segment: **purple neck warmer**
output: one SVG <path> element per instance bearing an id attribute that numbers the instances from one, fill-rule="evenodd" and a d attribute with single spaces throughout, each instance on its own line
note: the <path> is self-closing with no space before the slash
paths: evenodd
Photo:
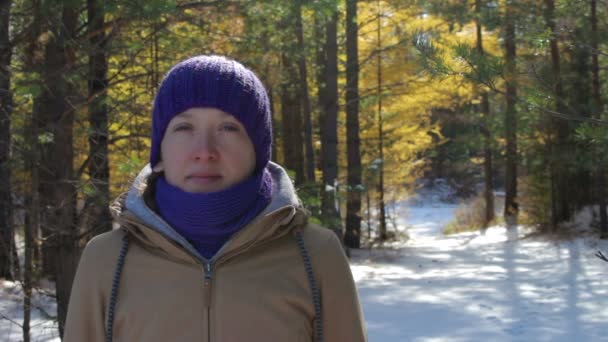
<path id="1" fill-rule="evenodd" d="M 188 240 L 199 252 L 205 259 L 211 259 L 228 240 L 234 234 L 250 222 L 271 202 L 272 181 L 270 173 L 266 169 L 253 175 L 242 182 L 224 190 L 210 193 L 194 193 L 186 192 L 168 183 L 163 175 L 156 180 L 155 201 L 160 214 L 173 229 Z"/>

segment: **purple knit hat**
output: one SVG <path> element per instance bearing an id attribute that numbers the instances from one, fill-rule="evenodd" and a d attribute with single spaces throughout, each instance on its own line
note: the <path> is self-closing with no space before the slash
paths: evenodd
<path id="1" fill-rule="evenodd" d="M 172 118 L 190 108 L 197 107 L 210 107 L 219 109 L 234 116 L 245 128 L 254 146 L 256 155 L 256 164 L 255 173 L 259 172 L 265 168 L 271 158 L 272 131 L 271 112 L 267 92 L 260 80 L 253 72 L 236 61 L 220 56 L 194 56 L 177 64 L 165 75 L 154 101 L 150 163 L 153 168 L 160 159 L 161 143 L 168 125 Z"/>

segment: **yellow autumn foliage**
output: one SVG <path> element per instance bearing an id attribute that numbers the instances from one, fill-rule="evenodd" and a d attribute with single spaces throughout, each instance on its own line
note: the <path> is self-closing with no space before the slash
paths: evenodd
<path id="1" fill-rule="evenodd" d="M 417 6 L 397 7 L 393 2 L 381 1 L 379 7 L 377 2 L 359 2 L 359 43 L 361 110 L 361 131 L 363 163 L 370 187 L 377 182 L 378 174 L 373 172 L 379 160 L 378 101 L 380 96 L 382 102 L 381 117 L 383 128 L 383 144 L 385 189 L 390 199 L 397 199 L 412 189 L 418 179 L 423 173 L 427 164 L 423 153 L 442 141 L 432 137 L 441 137 L 439 125 L 431 121 L 432 109 L 454 109 L 475 100 L 473 86 L 457 73 L 452 77 L 434 78 L 422 70 L 419 54 L 414 45 L 417 39 L 425 39 L 439 51 L 444 62 L 454 70 L 465 70 L 467 66 L 453 56 L 451 47 L 460 43 L 474 46 L 475 38 L 474 25 L 466 25 L 458 32 L 451 32 L 448 24 L 441 18 L 426 14 Z M 491 34 L 487 34 L 485 48 L 492 53 L 500 50 L 497 41 Z M 380 55 L 382 87 L 378 93 L 378 54 Z M 345 137 L 341 142 L 345 145 Z"/>

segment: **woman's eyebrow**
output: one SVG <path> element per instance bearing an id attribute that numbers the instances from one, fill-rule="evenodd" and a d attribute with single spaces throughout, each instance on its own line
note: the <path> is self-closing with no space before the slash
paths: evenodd
<path id="1" fill-rule="evenodd" d="M 181 117 L 188 118 L 192 117 L 192 114 L 190 112 L 186 111 L 184 112 L 183 112 L 175 116 L 176 117 Z"/>

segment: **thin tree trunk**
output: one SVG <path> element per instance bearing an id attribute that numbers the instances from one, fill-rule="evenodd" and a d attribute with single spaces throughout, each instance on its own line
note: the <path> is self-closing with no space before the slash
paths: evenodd
<path id="1" fill-rule="evenodd" d="M 321 107 L 320 123 L 321 131 L 321 162 L 323 185 L 321 192 L 322 211 L 326 226 L 341 237 L 342 233 L 340 216 L 336 207 L 336 201 L 337 191 L 336 187 L 338 171 L 337 166 L 337 146 L 338 142 L 337 135 L 338 95 L 338 67 L 337 30 L 338 14 L 336 4 L 331 4 L 333 6 L 329 20 L 325 22 L 325 42 L 318 53 L 318 60 L 320 68 L 319 77 L 319 96 Z"/>
<path id="2" fill-rule="evenodd" d="M 48 227 L 46 241 L 51 250 L 54 263 L 54 275 L 56 283 L 57 310 L 60 336 L 63 336 L 63 331 L 71 288 L 76 268 L 78 255 L 75 219 L 76 190 L 73 178 L 73 130 L 74 118 L 73 97 L 74 85 L 70 84 L 69 79 L 72 73 L 75 61 L 74 40 L 78 16 L 77 9 L 72 3 L 50 5 L 47 13 L 52 23 L 49 28 L 54 36 L 47 42 L 44 59 L 43 78 L 43 89 L 37 102 L 38 107 L 35 113 L 40 136 L 45 136 L 46 141 L 40 144 L 41 149 L 39 157 L 41 208 L 44 208 L 44 226 Z"/>
<path id="3" fill-rule="evenodd" d="M 551 195 L 552 209 L 552 227 L 554 231 L 557 230 L 559 223 L 567 221 L 570 217 L 570 209 L 568 191 L 569 193 L 566 159 L 570 155 L 567 150 L 568 142 L 567 143 L 569 129 L 567 120 L 555 117 L 551 119 L 552 126 L 552 130 L 551 134 L 555 134 L 555 138 L 549 140 L 554 144 L 550 147 L 551 153 L 551 187 L 552 191 Z M 556 112 L 561 113 L 566 112 L 563 103 L 565 97 L 561 75 L 560 59 L 558 43 L 558 34 L 555 23 L 555 7 L 554 0 L 544 0 L 545 4 L 545 13 L 546 23 L 551 33 L 550 40 L 550 47 L 552 66 L 554 93 Z"/>
<path id="4" fill-rule="evenodd" d="M 280 131 L 277 126 L 277 121 L 276 117 L 275 104 L 274 88 L 272 86 L 268 86 L 267 88 L 269 103 L 271 110 L 271 117 L 273 136 L 273 140 L 271 148 L 271 157 L 273 161 L 278 161 L 277 141 L 282 136 L 278 136 Z M 284 160 L 282 164 L 284 165 Z"/>
<path id="5" fill-rule="evenodd" d="M 379 221 L 379 237 L 382 242 L 387 239 L 386 213 L 385 209 L 384 188 L 384 174 L 383 127 L 382 104 L 382 60 L 381 21 L 381 4 L 379 0 L 377 2 L 378 11 L 377 16 L 377 88 L 378 106 L 377 110 L 378 120 L 378 150 L 379 154 L 378 173 L 379 173 L 378 192 L 379 210 L 380 214 Z"/>
<path id="6" fill-rule="evenodd" d="M 481 97 L 481 106 L 483 115 L 484 125 L 482 133 L 484 137 L 484 200 L 485 204 L 484 227 L 487 228 L 495 218 L 495 208 L 493 186 L 493 171 L 494 173 L 493 165 L 492 140 L 489 122 L 490 120 L 490 114 L 488 93 L 483 90 Z"/>
<path id="7" fill-rule="evenodd" d="M 304 168 L 304 159 L 302 139 L 302 108 L 300 100 L 300 92 L 297 59 L 297 43 L 293 39 L 296 35 L 295 29 L 293 23 L 299 15 L 297 4 L 291 4 L 286 15 L 281 24 L 281 29 L 287 32 L 284 38 L 281 55 L 281 68 L 280 99 L 282 115 L 282 133 L 284 164 L 288 169 L 295 172 L 295 182 L 298 186 L 303 183 L 305 179 Z"/>
<path id="8" fill-rule="evenodd" d="M 347 0 L 346 5 L 346 48 L 347 52 L 346 75 L 346 107 L 347 151 L 348 175 L 347 210 L 344 242 L 347 247 L 354 248 L 360 248 L 361 228 L 361 162 L 359 130 L 359 79 L 358 44 L 357 0 Z"/>
<path id="9" fill-rule="evenodd" d="M 295 183 L 300 186 L 304 181 L 304 170 L 301 122 L 301 107 L 298 95 L 298 90 L 296 86 L 298 77 L 296 67 L 290 59 L 287 52 L 282 52 L 282 66 L 283 70 L 282 75 L 283 79 L 281 85 L 281 106 L 282 114 L 284 163 L 287 168 L 294 171 L 296 175 Z"/>
<path id="10" fill-rule="evenodd" d="M 506 141 L 505 204 L 504 213 L 504 217 L 509 227 L 516 223 L 519 209 L 517 200 L 517 165 L 518 161 L 517 144 L 517 121 L 516 102 L 517 98 L 516 77 L 516 64 L 515 19 L 513 11 L 513 1 L 507 1 L 505 19 L 505 55 L 506 101 L 505 125 Z"/>
<path id="11" fill-rule="evenodd" d="M 32 223 L 28 222 L 25 226 L 25 246 L 23 290 L 23 321 L 22 325 L 23 339 L 24 342 L 29 342 L 30 340 L 31 305 L 32 287 L 33 287 L 32 276 L 33 271 L 32 264 L 33 260 L 32 259 L 33 239 L 32 232 L 33 227 L 31 227 Z M 32 192 L 36 194 L 36 191 Z"/>
<path id="12" fill-rule="evenodd" d="M 87 206 L 92 205 L 90 218 L 88 224 L 91 234 L 95 235 L 112 229 L 112 219 L 108 207 L 108 203 L 110 199 L 109 184 L 108 139 L 108 123 L 107 92 L 108 83 L 107 76 L 107 59 L 106 55 L 107 39 L 104 30 L 104 7 L 103 2 L 96 0 L 87 0 L 88 20 L 88 28 L 90 40 L 88 92 L 89 92 L 89 121 L 90 125 L 89 144 L 90 161 L 88 167 L 89 177 L 93 190 L 87 201 Z"/>
<path id="13" fill-rule="evenodd" d="M 160 81 L 159 80 L 161 76 L 159 68 L 159 36 L 158 32 L 160 31 L 159 25 L 160 27 L 159 21 L 154 21 L 153 27 L 154 35 L 152 41 L 152 51 L 151 55 L 152 63 L 152 88 L 153 92 L 152 96 L 154 96 L 157 92 Z"/>
<path id="14" fill-rule="evenodd" d="M 489 127 L 490 115 L 489 97 L 488 93 L 485 89 L 481 89 L 480 92 L 482 117 L 482 133 L 484 137 L 484 197 L 485 203 L 484 228 L 487 228 L 494 219 L 495 214 L 493 188 L 493 168 L 492 145 L 492 141 L 491 132 Z M 476 25 L 477 44 L 476 45 L 478 53 L 482 56 L 484 56 L 482 28 L 480 19 L 481 13 L 481 0 L 475 0 L 475 9 L 476 17 L 475 21 Z"/>
<path id="15" fill-rule="evenodd" d="M 295 29 L 296 28 L 299 77 L 299 91 L 302 108 L 301 112 L 304 120 L 304 136 L 306 161 L 305 170 L 306 180 L 310 182 L 315 182 L 315 166 L 313 145 L 312 132 L 312 123 L 310 99 L 308 89 L 308 80 L 306 64 L 306 57 L 302 19 L 302 0 L 297 0 L 295 3 L 295 11 L 294 15 L 296 20 Z"/>
<path id="16" fill-rule="evenodd" d="M 601 88 L 599 74 L 599 43 L 597 21 L 597 4 L 596 0 L 591 0 L 591 35 L 592 57 L 592 93 L 595 116 L 598 119 L 602 119 L 602 109 Z M 595 171 L 597 180 L 598 188 L 597 192 L 600 218 L 600 233 L 602 238 L 608 238 L 608 218 L 606 198 L 606 177 L 605 179 L 606 162 L 604 149 L 599 148 L 597 167 Z"/>
<path id="17" fill-rule="evenodd" d="M 35 247 L 35 239 L 34 232 L 37 231 L 39 224 L 39 211 L 40 205 L 39 198 L 39 194 L 36 190 L 39 185 L 38 150 L 36 142 L 37 132 L 38 131 L 33 119 L 28 137 L 28 145 L 31 149 L 28 155 L 24 156 L 30 166 L 31 174 L 31 193 L 28 197 L 26 205 L 27 215 L 24 230 L 24 235 L 25 243 L 23 291 L 24 291 L 24 317 L 22 326 L 24 342 L 30 340 L 30 327 L 32 290 L 34 282 L 33 261 L 33 256 Z"/>
<path id="18" fill-rule="evenodd" d="M 59 44 L 56 40 L 61 38 L 53 31 L 53 40 L 39 41 L 39 35 L 52 30 L 47 22 L 43 24 L 42 17 L 50 13 L 42 13 L 42 1 L 37 1 L 38 9 L 34 19 L 38 26 L 32 37 L 32 46 L 30 66 L 39 73 L 41 79 L 42 91 L 34 100 L 33 109 L 33 118 L 38 134 L 45 139 L 34 139 L 33 143 L 38 150 L 39 160 L 38 159 L 39 176 L 38 191 L 41 208 L 40 217 L 41 222 L 50 222 L 55 210 L 51 210 L 53 203 L 53 195 L 57 177 L 52 170 L 53 159 L 59 158 L 52 154 L 55 143 L 55 135 L 58 129 L 54 127 L 59 122 L 65 108 L 59 107 L 64 105 L 63 100 L 55 96 L 53 92 L 63 95 L 64 82 L 61 78 L 65 66 L 58 62 L 52 62 L 50 54 L 58 54 L 48 45 Z M 55 279 L 57 272 L 55 268 L 57 264 L 57 247 L 56 237 L 58 233 L 57 228 L 50 224 L 40 225 L 39 237 L 41 256 L 40 260 L 42 275 Z M 57 16 L 59 11 L 55 8 L 48 6 L 45 11 L 52 11 L 51 17 Z M 61 205 L 61 202 L 53 206 Z M 59 101 L 59 105 L 54 103 Z"/>
<path id="19" fill-rule="evenodd" d="M 10 133 L 12 106 L 12 97 L 10 87 L 11 82 L 10 67 L 12 52 L 12 48 L 10 43 L 9 28 L 11 0 L 0 1 L 0 277 L 11 280 L 15 279 L 13 267 L 13 257 L 15 248 L 14 237 L 14 229 L 12 217 L 11 185 L 10 158 L 10 149 L 11 137 Z"/>
<path id="20" fill-rule="evenodd" d="M 371 241 L 371 215 L 371 202 L 369 190 L 370 189 L 366 190 L 366 211 L 367 215 L 366 216 L 367 220 L 368 240 L 369 241 Z"/>
<path id="21" fill-rule="evenodd" d="M 24 62 L 26 69 L 41 75 L 44 62 L 43 58 L 43 44 L 38 38 L 41 33 L 41 5 L 39 0 L 32 0 L 31 8 L 32 22 L 29 30 L 27 46 L 25 47 Z M 33 108 L 31 118 L 31 124 L 26 136 L 30 138 L 28 148 L 31 150 L 22 157 L 24 161 L 29 161 L 31 166 L 37 168 L 38 176 L 36 185 L 31 185 L 32 193 L 37 192 L 37 197 L 43 187 L 40 183 L 39 168 L 39 158 L 34 162 L 34 154 L 38 152 L 40 148 L 38 140 L 33 138 L 39 134 L 37 134 L 39 126 L 42 96 L 36 96 L 33 101 Z M 41 271 L 42 275 L 52 276 L 53 274 L 49 273 L 45 273 L 45 257 L 47 251 L 42 251 L 47 245 L 43 245 L 38 242 L 42 241 L 40 234 L 42 233 L 39 226 L 32 226 L 32 268 Z M 40 220 L 40 216 L 43 211 L 38 210 L 38 220 Z M 38 206 L 42 205 L 38 199 Z M 38 81 L 43 82 L 40 76 Z"/>
<path id="22" fill-rule="evenodd" d="M 30 195 L 26 195 L 25 211 L 26 215 L 24 229 L 25 248 L 24 257 L 23 285 L 24 299 L 24 316 L 22 328 L 24 342 L 30 342 L 31 297 L 34 280 L 33 278 L 34 260 L 37 253 L 40 254 L 40 250 L 36 242 L 39 231 L 40 209 L 40 205 L 39 188 L 41 190 L 39 172 L 40 168 L 38 153 L 39 152 L 38 133 L 40 110 L 40 96 L 34 100 L 34 106 L 28 131 L 26 135 L 28 149 L 24 149 L 23 159 L 30 170 L 31 176 Z M 40 7 L 40 2 L 37 0 L 32 0 L 32 13 L 33 21 L 30 29 L 28 46 L 25 56 L 25 63 L 29 70 L 35 71 L 39 72 L 42 61 L 37 59 L 41 52 L 41 47 L 38 43 L 38 36 L 41 31 L 40 18 L 41 20 Z"/>

